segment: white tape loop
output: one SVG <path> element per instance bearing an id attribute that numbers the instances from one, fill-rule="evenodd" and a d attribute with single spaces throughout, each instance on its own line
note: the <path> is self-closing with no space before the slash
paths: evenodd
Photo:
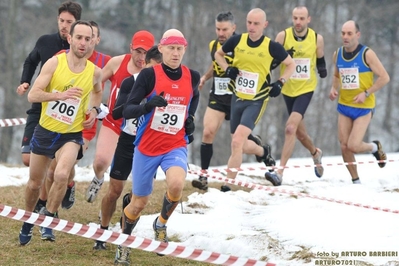
<path id="1" fill-rule="evenodd" d="M 26 119 L 24 118 L 13 118 L 11 119 L 0 119 L 0 127 L 9 127 L 13 126 L 22 125 L 26 124 Z"/>

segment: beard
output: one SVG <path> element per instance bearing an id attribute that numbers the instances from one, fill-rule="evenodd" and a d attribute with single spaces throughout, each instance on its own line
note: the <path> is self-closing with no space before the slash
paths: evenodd
<path id="1" fill-rule="evenodd" d="M 85 52 L 81 52 L 80 50 L 76 48 L 73 48 L 71 49 L 75 56 L 80 59 L 85 57 L 88 51 L 87 49 Z"/>

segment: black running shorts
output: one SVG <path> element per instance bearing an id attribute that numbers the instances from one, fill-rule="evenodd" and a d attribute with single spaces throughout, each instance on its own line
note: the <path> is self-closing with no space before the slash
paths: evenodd
<path id="1" fill-rule="evenodd" d="M 134 150 L 134 146 L 135 136 L 130 135 L 122 131 L 119 137 L 112 164 L 111 165 L 110 178 L 112 178 L 123 181 L 126 181 L 131 172 L 133 159 Z"/>
<path id="2" fill-rule="evenodd" d="M 313 95 L 313 92 L 309 92 L 295 97 L 291 97 L 284 95 L 283 96 L 287 109 L 289 116 L 292 112 L 296 112 L 300 114 L 304 117 L 304 115 L 309 105 Z"/>
<path id="3" fill-rule="evenodd" d="M 33 112 L 29 112 L 31 111 L 30 109 L 27 113 L 28 115 L 24 131 L 24 134 L 22 139 L 21 150 L 22 153 L 30 153 L 31 149 L 30 148 L 30 144 L 35 128 L 38 124 L 40 119 L 40 111 L 39 113 Z"/>
<path id="4" fill-rule="evenodd" d="M 30 146 L 32 153 L 46 156 L 52 159 L 55 158 L 55 154 L 64 144 L 69 142 L 73 142 L 81 146 L 84 144 L 82 134 L 82 132 L 70 133 L 59 133 L 50 131 L 44 128 L 38 124 L 35 129 L 31 141 Z M 78 157 L 83 154 L 79 152 L 77 159 L 81 159 Z M 80 151 L 82 150 L 82 147 L 80 147 Z"/>
<path id="5" fill-rule="evenodd" d="M 229 104 L 225 104 L 217 99 L 214 94 L 210 94 L 209 99 L 208 107 L 214 110 L 216 110 L 225 113 L 225 120 L 229 121 L 230 119 L 230 112 L 231 108 L 230 107 L 231 97 L 229 94 L 228 96 L 230 99 L 230 100 Z"/>

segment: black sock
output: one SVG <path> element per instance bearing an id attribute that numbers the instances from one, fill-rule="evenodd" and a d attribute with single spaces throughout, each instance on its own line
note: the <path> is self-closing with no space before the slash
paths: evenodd
<path id="1" fill-rule="evenodd" d="M 256 143 L 257 143 L 255 138 L 251 133 L 248 137 L 248 139 Z"/>
<path id="2" fill-rule="evenodd" d="M 57 212 L 53 213 L 50 212 L 46 209 L 48 208 L 43 208 L 41 212 L 41 214 L 45 214 L 44 215 L 56 218 L 58 218 Z"/>
<path id="3" fill-rule="evenodd" d="M 104 226 L 100 225 L 100 228 L 106 230 L 108 230 L 109 226 Z"/>
<path id="4" fill-rule="evenodd" d="M 125 217 L 124 222 L 123 233 L 126 234 L 130 235 L 131 234 L 133 230 L 140 218 L 140 216 L 135 220 L 134 221 L 130 220 L 126 217 L 126 215 L 123 216 Z"/>
<path id="5" fill-rule="evenodd" d="M 122 203 L 123 209 L 127 206 L 128 206 L 131 200 L 131 193 L 126 193 L 123 198 Z"/>
<path id="6" fill-rule="evenodd" d="M 163 201 L 163 203 L 161 211 L 161 217 L 165 220 L 167 221 L 168 220 L 170 216 L 173 212 L 177 205 L 178 205 L 179 201 L 173 201 L 168 197 L 167 193 L 165 193 Z"/>
<path id="7" fill-rule="evenodd" d="M 200 149 L 201 165 L 201 169 L 208 169 L 210 164 L 211 159 L 213 154 L 213 144 L 202 143 Z"/>
<path id="8" fill-rule="evenodd" d="M 37 201 L 37 205 L 39 205 L 46 206 L 47 200 L 43 200 L 39 198 L 38 203 Z"/>

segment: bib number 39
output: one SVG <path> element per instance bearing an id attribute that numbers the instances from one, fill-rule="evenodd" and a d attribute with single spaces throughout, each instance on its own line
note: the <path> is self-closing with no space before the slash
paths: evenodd
<path id="1" fill-rule="evenodd" d="M 176 104 L 169 104 L 165 107 L 156 107 L 151 125 L 151 129 L 161 132 L 174 135 L 178 132 L 183 128 L 186 111 L 187 106 Z"/>

